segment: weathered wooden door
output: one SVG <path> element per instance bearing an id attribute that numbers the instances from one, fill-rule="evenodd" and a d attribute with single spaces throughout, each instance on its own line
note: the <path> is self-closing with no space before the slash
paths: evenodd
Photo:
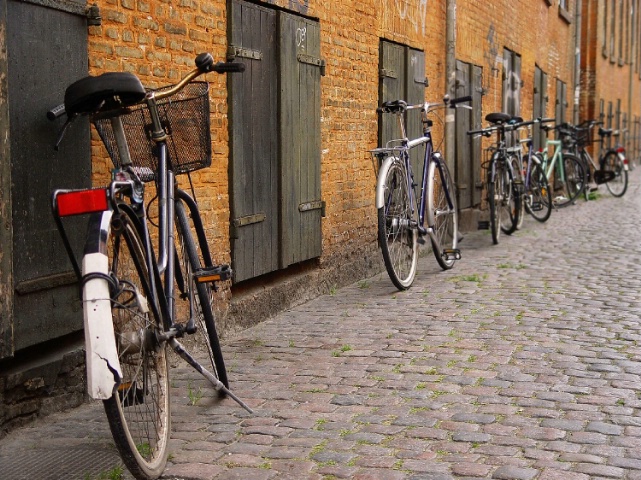
<path id="1" fill-rule="evenodd" d="M 278 76 L 276 58 L 277 11 L 248 3 L 235 1 L 230 3 L 230 55 L 246 65 L 245 73 L 228 76 L 230 96 L 230 154 L 232 264 L 236 281 L 252 278 L 278 269 L 279 208 L 278 203 L 279 179 L 278 156 Z"/>
<path id="2" fill-rule="evenodd" d="M 87 26 L 83 1 L 70 2 L 61 0 L 35 1 L 10 0 L 1 4 L 0 31 L 4 30 L 7 56 L 9 124 L 0 126 L 1 133 L 9 135 L 9 156 L 0 159 L 2 174 L 10 172 L 11 184 L 12 240 L 10 245 L 1 244 L 2 252 L 12 258 L 13 338 L 7 342 L 7 332 L 11 330 L 11 318 L 4 317 L 0 321 L 0 332 L 6 343 L 0 347 L 0 357 L 10 356 L 14 350 L 20 350 L 82 329 L 81 306 L 68 259 L 52 219 L 50 203 L 51 192 L 57 188 L 69 188 L 89 185 L 91 172 L 88 123 L 80 121 L 73 125 L 59 151 L 54 153 L 53 146 L 61 124 L 54 125 L 45 118 L 48 109 L 62 102 L 66 86 L 87 73 Z M 73 244 L 80 250 L 87 222 L 80 219 L 71 229 Z"/>
<path id="3" fill-rule="evenodd" d="M 321 221 L 323 209 L 320 180 L 320 101 L 321 95 L 320 88 L 321 68 L 325 65 L 320 56 L 320 30 L 318 22 L 283 12 L 279 12 L 280 94 L 280 170 L 281 186 L 280 199 L 282 207 L 281 227 L 281 268 L 289 265 L 320 256 L 322 246 Z"/>
<path id="4" fill-rule="evenodd" d="M 232 262 L 235 282 L 253 278 L 321 255 L 322 238 L 321 221 L 323 210 L 320 180 L 320 78 L 324 63 L 320 58 L 320 31 L 318 23 L 299 16 L 238 0 L 230 1 L 230 56 L 246 64 L 247 68 L 243 74 L 229 76 L 230 96 L 230 111 L 232 243 Z"/>
<path id="5" fill-rule="evenodd" d="M 533 118 L 547 118 L 547 105 L 548 101 L 547 90 L 547 83 L 548 81 L 547 74 L 541 70 L 538 66 L 535 66 L 534 86 L 533 105 Z M 541 133 L 541 129 L 535 126 L 532 129 L 533 148 L 538 149 L 542 147 L 543 137 Z"/>
<path id="6" fill-rule="evenodd" d="M 482 68 L 465 62 L 457 61 L 456 72 L 456 97 L 471 95 L 473 100 L 469 104 L 473 110 L 460 108 L 456 110 L 455 177 L 458 194 L 458 205 L 460 209 L 470 208 L 480 204 L 482 188 L 481 171 L 481 137 L 471 138 L 466 131 L 482 128 L 482 114 L 481 110 L 482 94 Z"/>
<path id="7" fill-rule="evenodd" d="M 381 40 L 379 48 L 379 104 L 389 101 L 404 100 L 409 104 L 417 104 L 425 102 L 425 91 L 426 85 L 424 52 L 384 40 Z M 389 114 L 381 114 L 379 118 L 379 146 L 385 146 L 389 140 L 401 138 L 397 117 Z M 422 135 L 422 125 L 419 110 L 413 110 L 406 115 L 406 126 L 408 138 L 416 138 Z M 421 149 L 414 149 L 411 154 L 412 166 L 416 181 L 420 179 L 423 155 Z"/>

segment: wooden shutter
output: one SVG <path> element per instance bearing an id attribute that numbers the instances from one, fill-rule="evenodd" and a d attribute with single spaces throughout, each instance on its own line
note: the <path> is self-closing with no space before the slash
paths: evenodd
<path id="1" fill-rule="evenodd" d="M 279 222 L 278 203 L 279 175 L 278 162 L 277 69 L 275 43 L 276 29 L 276 11 L 241 1 L 235 1 L 230 3 L 230 37 L 229 56 L 246 65 L 245 73 L 228 75 L 230 100 L 230 186 L 232 265 L 236 282 L 255 277 L 278 269 L 278 234 Z"/>
<path id="2" fill-rule="evenodd" d="M 280 195 L 281 207 L 280 266 L 285 267 L 294 263 L 320 256 L 322 245 L 321 221 L 323 209 L 320 180 L 320 78 L 325 66 L 320 57 L 320 30 L 318 22 L 280 11 L 279 18 L 280 92 L 279 96 L 280 126 L 280 172 L 281 190 Z"/>
<path id="3" fill-rule="evenodd" d="M 62 103 L 66 86 L 87 74 L 87 24 L 83 2 L 49 1 L 42 5 L 29 2 L 7 1 L 1 6 L 0 23 L 0 42 L 5 42 L 8 60 L 0 76 L 8 75 L 8 124 L 0 122 L 1 135 L 9 138 L 10 157 L 1 157 L 0 178 L 9 172 L 12 215 L 2 221 L 12 221 L 12 243 L 5 244 L 6 237 L 0 239 L 1 256 L 13 264 L 13 281 L 6 294 L 13 296 L 13 313 L 9 318 L 0 315 L 0 357 L 10 356 L 12 352 L 82 330 L 81 304 L 75 277 L 51 215 L 50 196 L 53 189 L 85 187 L 90 185 L 91 164 L 89 127 L 86 119 L 76 121 L 65 137 L 57 153 L 53 148 L 62 122 L 52 123 L 45 118 L 46 109 Z M 86 231 L 86 218 L 77 217 L 67 222 L 73 246 L 80 256 Z M 13 321 L 13 339 L 8 335 Z M 3 282 L 5 272 L 0 272 Z"/>
<path id="4" fill-rule="evenodd" d="M 404 90 L 406 85 L 405 78 L 405 47 L 397 44 L 382 40 L 379 46 L 379 55 L 380 61 L 379 76 L 380 80 L 379 85 L 379 104 L 389 101 L 404 99 L 405 94 Z M 399 138 L 401 135 L 396 117 L 392 115 L 386 114 L 384 115 L 379 115 L 379 146 L 384 147 L 389 140 Z"/>
<path id="5" fill-rule="evenodd" d="M 482 68 L 465 62 L 457 61 L 456 68 L 456 89 L 455 96 L 472 95 L 471 110 L 460 108 L 456 110 L 456 167 L 455 172 L 459 201 L 458 205 L 459 209 L 469 208 L 480 204 L 482 187 L 481 178 L 481 137 L 471 139 L 467 134 L 468 130 L 482 128 L 481 118 L 482 112 L 480 107 L 482 100 Z"/>

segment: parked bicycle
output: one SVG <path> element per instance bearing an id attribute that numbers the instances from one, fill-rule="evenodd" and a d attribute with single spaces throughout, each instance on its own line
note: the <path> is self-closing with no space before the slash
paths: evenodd
<path id="1" fill-rule="evenodd" d="M 586 173 L 585 199 L 588 200 L 590 191 L 594 191 L 600 185 L 605 184 L 609 192 L 616 197 L 621 197 L 626 193 L 628 184 L 628 172 L 629 168 L 624 146 L 620 144 L 608 149 L 605 145 L 605 138 L 618 137 L 619 132 L 601 127 L 603 122 L 592 120 L 587 120 L 576 126 L 566 124 L 561 126 L 562 137 L 565 148 L 572 152 L 579 158 Z M 586 149 L 592 142 L 592 131 L 595 126 L 599 126 L 598 132 L 599 138 L 599 155 L 597 162 Z M 597 187 L 588 188 L 588 185 L 593 182 Z"/>
<path id="2" fill-rule="evenodd" d="M 552 210 L 552 193 L 546 176 L 541 164 L 540 158 L 535 153 L 531 136 L 520 140 L 525 149 L 521 157 L 522 165 L 522 174 L 524 191 L 523 200 L 524 209 L 528 213 L 536 220 L 540 222 L 545 222 L 550 218 Z M 534 120 L 519 123 L 515 126 L 516 130 L 547 121 L 553 121 L 553 119 L 543 119 L 539 118 Z"/>
<path id="3" fill-rule="evenodd" d="M 440 152 L 434 151 L 431 129 L 434 123 L 427 116 L 437 109 L 449 107 L 456 108 L 458 104 L 471 101 L 469 96 L 453 99 L 446 95 L 442 103 L 409 105 L 403 100 L 385 102 L 377 111 L 384 114 L 394 114 L 397 118 L 402 138 L 389 141 L 385 147 L 371 150 L 378 172 L 376 195 L 376 206 L 378 214 L 378 238 L 387 272 L 394 285 L 400 290 L 408 289 L 412 284 L 416 274 L 419 243 L 424 243 L 424 237 L 429 236 L 436 260 L 443 269 L 450 269 L 461 256 L 458 246 L 458 217 L 455 186 L 447 165 Z M 421 115 L 423 136 L 411 140 L 407 138 L 405 119 L 407 111 L 418 110 Z M 416 182 L 410 159 L 410 152 L 414 149 L 423 149 L 422 177 L 420 183 Z"/>
<path id="4" fill-rule="evenodd" d="M 58 190 L 53 193 L 52 204 L 55 220 L 82 290 L 86 347 L 87 383 L 89 396 L 102 400 L 115 443 L 127 468 L 137 479 L 153 479 L 160 476 L 166 464 L 171 427 L 167 346 L 210 381 L 216 390 L 230 397 L 251 413 L 250 408 L 231 392 L 215 324 L 212 304 L 216 283 L 231 278 L 229 266 L 213 264 L 196 202 L 188 193 L 177 187 L 175 176 L 206 167 L 211 163 L 208 85 L 194 80 L 207 72 L 227 73 L 244 71 L 243 64 L 217 62 L 208 53 L 198 55 L 195 68 L 175 85 L 154 91 L 146 91 L 136 76 L 129 73 L 109 73 L 79 80 L 66 89 L 64 103 L 47 114 L 52 120 L 66 113 L 68 118 L 57 143 L 73 119 L 87 114 L 96 127 L 114 164 L 113 179 L 107 187 L 78 190 Z M 90 214 L 82 267 L 78 263 L 65 231 L 63 218 L 80 214 Z M 199 332 L 206 346 L 212 371 L 208 371 L 179 343 L 178 338 Z M 156 188 L 158 216 L 157 249 L 152 244 L 145 195 L 145 182 L 153 182 Z"/>
<path id="5" fill-rule="evenodd" d="M 488 137 L 496 133 L 496 143 L 486 149 L 486 154 L 489 158 L 483 164 L 487 171 L 485 181 L 490 218 L 490 226 L 493 243 L 498 245 L 501 233 L 512 234 L 517 229 L 521 212 L 521 205 L 523 193 L 523 185 L 520 173 L 520 162 L 515 155 L 515 151 L 508 147 L 506 139 L 506 132 L 513 131 L 516 124 L 523 120 L 501 112 L 489 113 L 484 119 L 493 125 L 484 129 L 468 131 L 467 134 L 472 136 L 477 135 Z"/>
<path id="6" fill-rule="evenodd" d="M 541 152 L 537 152 L 536 154 L 540 161 L 548 179 L 549 186 L 552 190 L 552 197 L 553 207 L 562 208 L 575 203 L 576 199 L 583 191 L 586 185 L 586 180 L 585 171 L 578 157 L 571 153 L 563 151 L 563 142 L 561 138 L 554 140 L 548 138 L 550 131 L 558 131 L 563 129 L 562 125 L 553 127 L 545 124 L 554 120 L 552 119 L 546 119 L 540 123 L 541 130 L 545 132 L 545 144 Z M 555 148 L 551 158 L 548 151 L 550 146 Z"/>

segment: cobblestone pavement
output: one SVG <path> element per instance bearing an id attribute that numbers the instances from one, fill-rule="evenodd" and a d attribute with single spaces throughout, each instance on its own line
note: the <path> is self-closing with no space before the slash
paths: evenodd
<path id="1" fill-rule="evenodd" d="M 178 364 L 172 381 L 173 425 L 170 460 L 163 479 L 312 479 L 335 478 L 372 479 L 428 479 L 473 478 L 564 480 L 608 478 L 641 479 L 641 327 L 638 316 L 641 310 L 641 199 L 638 168 L 626 197 L 617 200 L 604 192 L 598 200 L 557 211 L 546 225 L 527 219 L 522 230 L 493 247 L 488 231 L 468 234 L 462 245 L 463 259 L 449 272 L 441 272 L 430 254 L 422 258 L 416 282 L 408 292 L 397 292 L 385 273 L 331 293 L 275 317 L 224 342 L 233 389 L 256 410 L 253 417 L 229 400 L 219 401 L 199 376 Z M 100 404 L 91 404 L 70 412 L 51 416 L 0 440 L 0 473 L 1 478 L 105 478 L 118 461 Z M 34 464 L 47 465 L 45 473 L 33 473 Z"/>

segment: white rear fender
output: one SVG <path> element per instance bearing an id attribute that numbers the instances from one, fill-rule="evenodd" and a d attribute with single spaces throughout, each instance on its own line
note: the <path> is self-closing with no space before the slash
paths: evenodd
<path id="1" fill-rule="evenodd" d="M 388 170 L 395 161 L 399 161 L 398 157 L 390 156 L 384 159 L 379 169 L 376 192 L 376 209 L 383 208 L 384 204 L 385 188 L 384 183 L 386 179 Z"/>
<path id="2" fill-rule="evenodd" d="M 83 304 L 88 394 L 95 399 L 106 399 L 111 398 L 122 377 L 122 373 L 119 362 L 113 325 L 109 285 L 107 280 L 97 276 L 86 281 L 83 290 Z M 82 267 L 83 277 L 90 273 L 109 274 L 109 263 L 105 248 L 98 248 L 98 251 L 86 252 L 83 258 Z M 100 232 L 96 244 L 100 243 L 103 247 L 109 235 L 109 228 L 112 212 L 108 211 L 101 213 Z"/>

